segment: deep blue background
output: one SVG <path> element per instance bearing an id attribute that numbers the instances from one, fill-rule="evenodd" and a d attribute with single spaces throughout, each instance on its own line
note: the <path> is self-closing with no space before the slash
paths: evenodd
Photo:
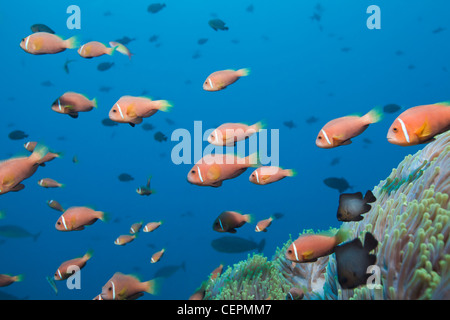
<path id="1" fill-rule="evenodd" d="M 0 7 L 2 77 L 0 129 L 0 159 L 26 153 L 22 145 L 28 140 L 41 141 L 54 150 L 64 152 L 64 157 L 50 163 L 25 182 L 24 191 L 0 196 L 0 208 L 8 215 L 0 224 L 18 224 L 32 233 L 43 232 L 38 240 L 0 238 L 0 273 L 25 274 L 25 280 L 0 291 L 20 298 L 39 299 L 92 299 L 116 271 L 139 275 L 143 281 L 150 279 L 159 268 L 185 263 L 186 271 L 180 270 L 165 281 L 160 296 L 146 295 L 140 299 L 187 299 L 214 268 L 223 263 L 227 266 L 246 258 L 248 253 L 230 254 L 215 252 L 209 243 L 222 235 L 211 230 L 213 221 L 223 210 L 236 210 L 254 215 L 256 222 L 280 211 L 285 217 L 274 222 L 267 233 L 254 233 L 254 225 L 244 225 L 236 235 L 255 240 L 266 239 L 264 254 L 271 258 L 276 248 L 305 229 L 326 229 L 340 225 L 335 217 L 339 193 L 322 183 L 326 177 L 345 177 L 354 188 L 353 192 L 371 189 L 387 176 L 407 154 L 416 152 L 421 146 L 405 148 L 389 144 L 385 135 L 396 115 L 388 113 L 382 122 L 372 125 L 350 145 L 328 150 L 315 147 L 315 137 L 324 124 L 334 118 L 354 113 L 365 113 L 375 106 L 396 103 L 404 108 L 449 100 L 449 44 L 448 1 L 282 1 L 190 1 L 168 0 L 166 8 L 154 15 L 147 12 L 148 1 L 51 1 L 1 2 Z M 280 166 L 297 170 L 298 175 L 268 186 L 258 186 L 247 181 L 250 171 L 218 188 L 204 188 L 188 184 L 185 177 L 193 164 L 173 165 L 170 154 L 176 143 L 170 141 L 172 131 L 181 127 L 193 132 L 194 121 L 203 121 L 204 131 L 225 122 L 256 122 L 265 119 L 268 129 L 280 129 Z M 119 54 L 86 60 L 71 49 L 55 55 L 36 56 L 24 52 L 19 46 L 20 40 L 30 34 L 30 25 L 44 22 L 65 39 L 76 34 L 82 43 L 92 40 L 107 42 L 126 36 L 137 39 L 127 45 L 134 54 L 131 61 Z M 159 113 L 143 121 L 156 127 L 155 131 L 144 131 L 141 124 L 133 128 L 125 124 L 110 128 L 100 124 L 115 102 L 123 95 L 140 95 L 145 93 L 153 97 L 171 100 L 175 106 L 169 114 Z M 100 221 L 80 232 L 61 233 L 53 227 L 60 214 L 45 205 L 52 198 L 65 206 L 91 205 L 112 215 L 109 224 Z M 68 290 L 63 282 L 58 283 L 59 292 L 56 296 L 44 279 L 64 261 L 84 254 L 91 247 L 95 255 L 82 272 L 82 290 Z M 98 99 L 98 108 L 75 119 L 53 112 L 50 108 L 52 102 L 65 91 L 76 91 Z M 251 68 L 251 74 L 223 91 L 211 93 L 202 90 L 202 83 L 210 73 L 220 69 Z M 141 233 L 134 242 L 122 248 L 112 243 L 136 221 L 159 221 L 166 221 L 161 228 L 150 234 Z M 66 9 L 71 3 L 81 7 L 81 30 L 68 30 Z M 373 3 L 381 8 L 381 30 L 368 30 L 366 8 Z M 158 192 L 150 197 L 140 197 L 134 190 L 145 183 L 148 175 L 153 175 L 152 186 Z M 38 179 L 50 177 L 66 184 L 63 189 L 43 189 L 37 185 Z M 215 32 L 207 23 L 215 16 L 225 21 L 230 30 Z M 21 141 L 11 141 L 7 134 L 14 129 L 25 130 L 31 137 Z M 151 254 L 164 247 L 167 251 L 159 263 L 150 265 Z M 319 2 L 324 9 L 320 23 L 310 20 Z M 156 130 L 164 132 L 170 139 L 162 144 L 153 139 Z M 96 65 L 108 61 L 116 63 L 110 70 L 99 72 Z M 135 177 L 133 182 L 120 182 L 117 177 L 123 171 Z M 298 126 L 291 130 L 282 124 L 292 119 Z M 62 67 L 67 59 L 77 60 L 69 65 L 70 75 Z M 318 122 L 308 125 L 305 120 L 312 116 L 319 118 Z M 147 40 L 153 35 L 159 35 L 157 46 Z M 110 93 L 100 92 L 100 86 L 112 86 Z M 196 43 L 199 38 L 210 39 L 202 47 Z M 340 164 L 329 166 L 334 157 L 340 157 Z M 53 87 L 42 86 L 43 81 L 52 81 Z M 74 155 L 78 156 L 79 164 L 71 163 Z M 446 28 L 441 33 L 432 33 L 439 27 Z M 245 10 L 253 3 L 254 13 Z M 363 143 L 364 138 L 370 139 L 372 144 Z"/>

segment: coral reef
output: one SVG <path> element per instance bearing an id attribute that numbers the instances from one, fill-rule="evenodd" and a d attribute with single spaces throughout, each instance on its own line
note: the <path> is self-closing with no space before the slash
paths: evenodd
<path id="1" fill-rule="evenodd" d="M 313 263 L 297 264 L 293 269 L 290 262 L 283 255 L 292 240 L 287 241 L 282 248 L 278 249 L 271 261 L 260 255 L 255 255 L 229 269 L 207 287 L 205 299 L 268 299 L 285 299 L 287 291 L 294 286 L 303 289 L 306 299 L 450 299 L 450 254 L 449 227 L 450 209 L 449 203 L 450 181 L 450 131 L 438 136 L 414 155 L 408 155 L 390 175 L 371 191 L 378 200 L 372 204 L 372 209 L 364 215 L 364 219 L 358 222 L 343 222 L 351 231 L 351 239 L 358 237 L 363 240 L 366 232 L 371 232 L 379 242 L 375 251 L 379 273 L 379 281 L 373 286 L 362 286 L 350 290 L 341 288 L 337 280 L 336 260 L 334 254 L 319 259 Z"/>

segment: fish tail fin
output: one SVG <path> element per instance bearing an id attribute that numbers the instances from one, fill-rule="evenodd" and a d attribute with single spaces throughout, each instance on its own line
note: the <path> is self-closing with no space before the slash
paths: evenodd
<path id="1" fill-rule="evenodd" d="M 158 295 L 161 289 L 163 278 L 156 278 L 145 282 L 146 289 L 145 291 L 153 295 Z"/>
<path id="2" fill-rule="evenodd" d="M 5 218 L 6 215 L 4 211 L 0 211 L 0 220 Z"/>
<path id="3" fill-rule="evenodd" d="M 350 238 L 351 234 L 351 230 L 347 227 L 341 226 L 340 228 L 335 235 L 335 237 L 337 245 L 346 241 Z"/>
<path id="4" fill-rule="evenodd" d="M 131 53 L 127 48 L 126 46 L 120 43 L 111 41 L 110 43 L 109 41 L 110 46 L 116 48 L 115 50 L 116 50 L 120 53 L 129 57 L 130 60 L 132 55 Z"/>
<path id="5" fill-rule="evenodd" d="M 33 151 L 29 158 L 32 162 L 39 165 L 43 163 L 44 162 L 43 160 L 49 151 L 49 150 L 46 146 L 42 145 L 37 145 L 35 149 Z"/>
<path id="6" fill-rule="evenodd" d="M 67 49 L 71 49 L 78 48 L 79 46 L 79 40 L 77 36 L 74 36 L 66 40 L 65 41 L 66 47 Z"/>
<path id="7" fill-rule="evenodd" d="M 113 46 L 109 48 L 107 48 L 106 55 L 107 53 L 110 57 L 111 56 L 117 51 L 118 51 L 119 46 Z"/>
<path id="8" fill-rule="evenodd" d="M 249 214 L 245 214 L 244 217 L 245 217 L 245 221 L 248 223 L 252 223 L 254 220 L 254 219 L 253 215 Z"/>
<path id="9" fill-rule="evenodd" d="M 83 257 L 86 261 L 87 261 L 92 258 L 94 250 L 93 252 L 93 249 L 89 249 Z"/>
<path id="10" fill-rule="evenodd" d="M 250 69 L 248 68 L 244 68 L 237 70 L 237 72 L 240 77 L 247 76 L 250 74 Z"/>
<path id="11" fill-rule="evenodd" d="M 377 247 L 378 243 L 378 242 L 372 234 L 373 233 L 368 232 L 365 234 L 364 243 L 364 249 L 368 251 L 366 252 L 369 252 L 373 250 Z"/>
<path id="12" fill-rule="evenodd" d="M 364 198 L 365 202 L 367 203 L 371 203 L 376 201 L 377 200 L 375 196 L 373 194 L 371 190 L 368 190 L 365 195 Z"/>
<path id="13" fill-rule="evenodd" d="M 268 125 L 264 122 L 266 121 L 260 121 L 251 126 L 256 132 L 260 131 L 260 130 L 265 128 Z"/>
<path id="14" fill-rule="evenodd" d="M 170 110 L 173 106 L 169 101 L 165 100 L 158 100 L 158 107 L 157 105 L 158 110 L 165 112 L 169 112 Z"/>
<path id="15" fill-rule="evenodd" d="M 97 98 L 93 98 L 92 103 L 93 103 L 93 107 L 97 109 L 98 107 L 98 103 Z"/>
<path id="16" fill-rule="evenodd" d="M 41 234 L 41 232 L 38 232 L 38 233 L 32 236 L 33 240 L 33 241 L 37 241 L 38 237 L 39 238 Z"/>
<path id="17" fill-rule="evenodd" d="M 296 176 L 297 174 L 297 172 L 293 169 L 285 169 L 284 171 L 286 175 L 286 176 L 291 177 Z"/>
<path id="18" fill-rule="evenodd" d="M 14 278 L 15 282 L 19 282 L 23 281 L 25 276 L 23 275 L 25 274 L 21 274 L 14 276 Z"/>
<path id="19" fill-rule="evenodd" d="M 368 124 L 369 122 L 369 124 L 378 122 L 382 120 L 384 115 L 382 110 L 379 108 L 377 107 L 371 110 L 366 114 L 362 117 Z"/>
<path id="20" fill-rule="evenodd" d="M 245 158 L 245 164 L 249 167 L 257 167 L 260 165 L 260 161 L 258 152 L 255 152 L 249 155 L 249 156 Z"/>
<path id="21" fill-rule="evenodd" d="M 110 221 L 110 217 L 109 213 L 100 211 L 98 211 L 98 218 L 104 222 L 106 222 Z"/>

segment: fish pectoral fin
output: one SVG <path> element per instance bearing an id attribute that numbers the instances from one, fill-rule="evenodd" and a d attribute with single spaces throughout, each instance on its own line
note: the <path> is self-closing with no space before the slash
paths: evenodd
<path id="1" fill-rule="evenodd" d="M 127 116 L 129 116 L 131 118 L 135 118 L 137 115 L 133 104 L 131 104 L 127 107 L 126 112 Z"/>
<path id="2" fill-rule="evenodd" d="M 129 125 L 132 127 L 135 127 L 135 124 L 130 122 L 129 121 Z"/>
<path id="3" fill-rule="evenodd" d="M 265 182 L 269 180 L 271 176 L 269 175 L 262 175 L 260 179 Z"/>
<path id="4" fill-rule="evenodd" d="M 421 138 L 430 136 L 432 134 L 430 126 L 428 122 L 428 120 L 425 120 L 422 126 L 418 128 L 415 132 L 416 135 Z"/>
<path id="5" fill-rule="evenodd" d="M 69 116 L 75 119 L 78 118 L 78 113 L 68 113 Z"/>
<path id="6" fill-rule="evenodd" d="M 344 137 L 344 135 L 336 135 L 338 136 L 333 136 L 332 138 L 336 144 L 341 145 L 348 145 L 352 143 L 353 142 L 349 139 L 345 140 Z"/>
<path id="7" fill-rule="evenodd" d="M 233 234 L 237 232 L 237 230 L 235 229 L 231 229 L 227 231 L 230 233 L 234 233 Z"/>
<path id="8" fill-rule="evenodd" d="M 22 190 L 25 188 L 25 185 L 21 184 L 16 185 L 14 188 L 13 188 L 9 191 L 16 192 Z"/>
<path id="9" fill-rule="evenodd" d="M 304 261 L 305 260 L 311 261 L 311 260 L 313 256 L 314 252 L 313 250 L 310 250 L 303 252 L 301 255 Z"/>
<path id="10" fill-rule="evenodd" d="M 221 167 L 219 165 L 215 164 L 211 166 L 207 172 L 207 176 L 208 180 L 216 181 L 217 180 L 220 178 L 221 171 Z"/>
<path id="11" fill-rule="evenodd" d="M 3 177 L 2 185 L 6 186 L 7 187 L 12 187 L 10 186 L 14 185 L 15 181 L 14 176 L 10 175 Z"/>

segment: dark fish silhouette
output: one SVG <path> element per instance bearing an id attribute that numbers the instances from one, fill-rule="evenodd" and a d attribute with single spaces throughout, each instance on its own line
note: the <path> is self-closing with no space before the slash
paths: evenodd
<path id="1" fill-rule="evenodd" d="M 359 221 L 363 219 L 362 214 L 366 213 L 371 210 L 371 205 L 368 204 L 376 201 L 376 199 L 372 192 L 368 190 L 363 199 L 362 193 L 358 192 L 350 194 L 341 194 L 339 198 L 339 204 L 337 212 L 337 219 L 340 221 Z"/>
<path id="2" fill-rule="evenodd" d="M 53 34 L 55 34 L 55 32 L 50 28 L 44 24 L 35 24 L 31 26 L 31 30 L 33 33 L 40 32 L 45 32 Z"/>
<path id="3" fill-rule="evenodd" d="M 215 31 L 220 30 L 229 30 L 229 28 L 224 25 L 227 24 L 223 21 L 219 19 L 210 19 L 208 23 Z"/>
<path id="4" fill-rule="evenodd" d="M 313 116 L 309 117 L 311 118 L 306 119 L 306 123 L 311 124 L 317 122 L 319 119 Z"/>
<path id="5" fill-rule="evenodd" d="M 364 137 L 363 142 L 367 144 L 372 144 L 372 140 L 368 139 L 369 138 L 365 138 Z"/>
<path id="6" fill-rule="evenodd" d="M 119 181 L 126 182 L 134 180 L 134 178 L 130 175 L 126 173 L 123 173 L 118 176 Z"/>
<path id="7" fill-rule="evenodd" d="M 184 261 L 179 265 L 171 265 L 163 267 L 157 270 L 154 275 L 153 278 L 167 278 L 171 276 L 181 269 L 184 271 L 186 271 L 186 262 Z"/>
<path id="8" fill-rule="evenodd" d="M 41 82 L 41 85 L 46 87 L 50 87 L 54 85 L 53 84 L 51 81 L 48 80 L 46 81 Z"/>
<path id="9" fill-rule="evenodd" d="M 123 38 L 115 40 L 115 42 L 122 43 L 120 44 L 126 45 L 132 41 L 136 40 L 136 38 L 129 38 L 128 36 L 124 36 Z"/>
<path id="10" fill-rule="evenodd" d="M 262 239 L 259 244 L 251 240 L 239 237 L 233 236 L 226 236 L 219 238 L 212 241 L 211 244 L 214 250 L 224 253 L 240 253 L 254 250 L 256 249 L 258 253 L 262 252 L 265 246 L 265 239 Z"/>
<path id="11" fill-rule="evenodd" d="M 156 191 L 151 189 L 150 188 L 151 177 L 149 177 L 145 186 L 141 186 L 135 190 L 137 191 L 136 192 L 141 195 L 145 195 L 148 196 L 154 193 Z"/>
<path id="12" fill-rule="evenodd" d="M 296 127 L 295 123 L 291 120 L 290 121 L 286 121 L 282 123 L 287 127 L 291 129 Z"/>
<path id="13" fill-rule="evenodd" d="M 440 27 L 437 28 L 432 31 L 433 34 L 437 34 L 447 29 Z"/>
<path id="14" fill-rule="evenodd" d="M 156 128 L 155 127 L 155 126 L 149 123 L 145 123 L 142 125 L 142 129 L 146 131 L 150 131 Z"/>
<path id="15" fill-rule="evenodd" d="M 331 166 L 333 166 L 339 163 L 340 162 L 340 158 L 339 157 L 335 157 L 335 159 L 334 157 L 330 163 Z"/>
<path id="16" fill-rule="evenodd" d="M 252 13 L 254 11 L 254 7 L 253 4 L 250 4 L 246 9 L 246 11 Z"/>
<path id="17" fill-rule="evenodd" d="M 108 127 L 117 126 L 118 124 L 117 122 L 113 121 L 112 120 L 108 118 L 104 118 L 102 121 L 102 123 L 103 125 Z"/>
<path id="18" fill-rule="evenodd" d="M 153 14 L 158 12 L 162 10 L 167 5 L 164 3 L 153 3 L 155 4 L 150 4 L 147 9 L 148 12 L 153 13 Z"/>
<path id="19" fill-rule="evenodd" d="M 202 38 L 198 39 L 197 43 L 200 45 L 206 44 L 205 43 L 209 40 L 206 38 Z"/>
<path id="20" fill-rule="evenodd" d="M 13 225 L 1 225 L 0 228 L 0 236 L 6 237 L 9 238 L 26 238 L 31 237 L 35 241 L 38 239 L 41 233 L 32 234 L 23 228 L 19 226 Z"/>
<path id="21" fill-rule="evenodd" d="M 331 177 L 323 180 L 324 184 L 331 188 L 336 189 L 341 193 L 350 188 L 354 188 L 353 187 L 349 185 L 349 184 L 345 178 L 341 178 Z"/>
<path id="22" fill-rule="evenodd" d="M 399 111 L 400 109 L 401 111 L 401 106 L 400 106 L 396 104 L 388 104 L 383 107 L 383 111 L 386 113 L 394 113 Z"/>
<path id="23" fill-rule="evenodd" d="M 159 131 L 155 133 L 154 138 L 155 140 L 160 142 L 165 141 L 167 141 L 167 137 L 161 132 Z"/>
<path id="24" fill-rule="evenodd" d="M 20 130 L 15 130 L 11 132 L 10 132 L 8 136 L 11 140 L 20 140 L 28 137 L 28 135 L 24 132 Z"/>
<path id="25" fill-rule="evenodd" d="M 64 65 L 64 69 L 67 74 L 71 73 L 70 72 L 69 67 L 68 68 L 69 63 L 73 62 L 76 60 L 71 60 L 67 59 Z"/>
<path id="26" fill-rule="evenodd" d="M 156 42 L 158 40 L 159 36 L 158 35 L 154 35 L 149 38 L 149 42 Z"/>
<path id="27" fill-rule="evenodd" d="M 114 64 L 112 61 L 112 63 L 110 62 L 103 62 L 99 64 L 98 63 L 97 69 L 100 71 L 105 71 L 111 68 Z"/>
<path id="28" fill-rule="evenodd" d="M 98 89 L 102 92 L 109 92 L 112 88 L 113 87 L 104 86 L 102 86 Z"/>
<path id="29" fill-rule="evenodd" d="M 338 281 L 342 288 L 347 289 L 352 289 L 362 285 L 366 284 L 370 275 L 367 271 L 368 267 L 376 264 L 376 255 L 368 253 L 377 247 L 378 242 L 370 232 L 365 233 L 364 247 L 358 237 L 350 242 L 335 247 L 335 253 L 338 277 Z"/>

